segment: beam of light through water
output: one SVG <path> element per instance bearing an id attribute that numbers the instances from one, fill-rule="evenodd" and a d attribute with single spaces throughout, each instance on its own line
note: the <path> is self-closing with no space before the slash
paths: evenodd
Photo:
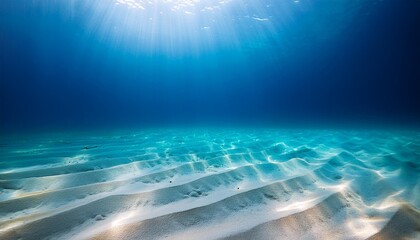
<path id="1" fill-rule="evenodd" d="M 92 36 L 97 36 L 117 47 L 125 49 L 130 52 L 137 52 L 143 54 L 176 56 L 183 55 L 197 55 L 201 53 L 223 49 L 232 50 L 252 50 L 279 43 L 282 39 L 281 29 L 295 21 L 296 15 L 310 9 L 312 4 L 309 0 L 304 2 L 289 0 L 278 1 L 266 0 L 258 1 L 252 0 L 120 0 L 94 1 L 90 2 L 73 0 L 66 6 L 71 8 L 72 15 L 85 17 L 86 26 L 91 32 Z M 54 5 L 54 2 L 44 3 L 44 5 Z"/>
<path id="2" fill-rule="evenodd" d="M 284 18 L 285 21 L 292 18 L 291 13 L 292 6 L 288 0 L 278 4 L 284 5 L 278 13 L 272 9 L 271 1 L 213 0 L 201 1 L 197 0 L 193 1 L 169 1 L 118 0 L 113 4 L 107 3 L 96 12 L 96 16 L 92 20 L 94 25 L 100 26 L 98 30 L 103 36 L 115 44 L 127 47 L 132 51 L 137 51 L 150 54 L 180 55 L 187 54 L 198 54 L 202 52 L 220 48 L 237 49 L 244 47 L 255 47 L 262 44 L 270 38 L 275 38 L 276 32 L 276 22 L 278 17 Z M 104 18 L 108 21 L 98 20 Z"/>

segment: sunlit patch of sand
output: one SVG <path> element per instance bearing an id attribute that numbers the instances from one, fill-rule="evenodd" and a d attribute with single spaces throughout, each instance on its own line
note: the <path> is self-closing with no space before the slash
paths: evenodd
<path id="1" fill-rule="evenodd" d="M 253 131 L 217 130 L 198 132 L 161 130 L 116 136 L 101 136 L 79 139 L 75 136 L 67 139 L 68 143 L 59 145 L 49 138 L 36 140 L 34 145 L 46 147 L 41 157 L 37 152 L 16 152 L 15 149 L 34 149 L 31 145 L 20 146 L 16 144 L 3 147 L 6 151 L 0 153 L 4 159 L 12 159 L 9 166 L 4 162 L 0 167 L 0 239 L 56 238 L 67 239 L 152 239 L 170 237 L 174 239 L 198 238 L 204 234 L 209 239 L 226 238 L 234 239 L 297 238 L 301 239 L 349 238 L 353 239 L 380 238 L 391 239 L 396 236 L 415 236 L 420 224 L 417 220 L 420 195 L 418 159 L 419 134 L 405 135 L 393 132 L 372 132 L 368 134 L 355 131 L 295 131 L 267 130 Z"/>

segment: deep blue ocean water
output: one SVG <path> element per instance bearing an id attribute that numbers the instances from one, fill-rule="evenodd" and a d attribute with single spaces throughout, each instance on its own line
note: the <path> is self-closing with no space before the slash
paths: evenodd
<path id="1" fill-rule="evenodd" d="M 329 124 L 370 122 L 376 124 L 393 123 L 418 125 L 420 114 L 419 74 L 420 70 L 419 44 L 420 40 L 420 2 L 415 0 L 363 0 L 317 1 L 301 0 L 161 1 L 130 1 L 120 0 L 89 1 L 77 0 L 62 1 L 46 0 L 42 1 L 6 0 L 0 2 L 0 120 L 2 129 L 122 127 L 164 124 L 269 122 L 273 123 L 320 122 Z"/>

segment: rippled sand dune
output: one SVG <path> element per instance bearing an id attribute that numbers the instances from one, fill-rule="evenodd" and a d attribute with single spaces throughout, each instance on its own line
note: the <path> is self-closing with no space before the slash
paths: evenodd
<path id="1" fill-rule="evenodd" d="M 134 132 L 60 134 L 2 137 L 0 143 L 0 239 L 404 239 L 420 239 L 420 132 L 386 131 L 268 130 L 216 130 L 170 130 L 166 129 Z"/>

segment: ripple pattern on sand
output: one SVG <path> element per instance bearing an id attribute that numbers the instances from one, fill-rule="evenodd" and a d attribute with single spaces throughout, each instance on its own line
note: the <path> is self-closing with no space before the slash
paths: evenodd
<path id="1" fill-rule="evenodd" d="M 129 132 L 62 134 L 48 134 L 29 136 L 2 136 L 0 142 L 0 239 L 239 239 L 375 239 L 418 238 L 420 234 L 420 133 L 413 131 L 288 130 L 268 129 L 214 129 L 208 130 L 177 129 L 160 129 Z"/>

